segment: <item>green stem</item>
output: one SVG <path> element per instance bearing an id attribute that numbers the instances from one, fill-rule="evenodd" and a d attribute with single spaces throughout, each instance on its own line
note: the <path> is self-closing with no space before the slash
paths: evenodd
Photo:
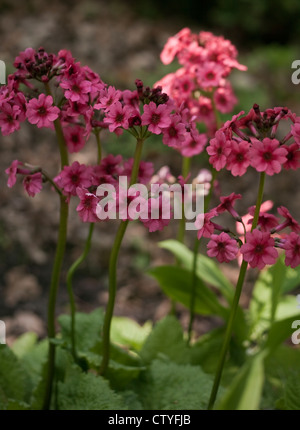
<path id="1" fill-rule="evenodd" d="M 73 289 L 72 284 L 74 275 L 77 269 L 80 265 L 86 258 L 90 250 L 91 246 L 91 242 L 94 229 L 94 223 L 90 223 L 89 230 L 84 249 L 81 255 L 77 259 L 71 266 L 68 271 L 67 276 L 67 287 L 69 298 L 70 303 L 71 323 L 71 349 L 74 361 L 77 362 L 76 339 L 75 323 L 76 315 L 76 308 Z M 95 133 L 96 138 L 98 158 L 97 159 L 98 165 L 101 161 L 101 151 L 100 130 Z"/>
<path id="2" fill-rule="evenodd" d="M 55 336 L 56 333 L 55 328 L 55 314 L 56 300 L 61 270 L 65 249 L 67 234 L 68 212 L 68 205 L 65 200 L 65 196 L 60 197 L 60 220 L 57 245 L 52 273 L 49 296 L 48 307 L 48 338 L 49 342 L 48 359 L 48 366 L 46 380 L 46 388 L 44 400 L 43 409 L 48 410 L 50 407 L 52 390 L 52 386 L 54 378 L 55 358 L 55 345 L 51 341 Z"/>
<path id="3" fill-rule="evenodd" d="M 99 371 L 101 375 L 105 374 L 108 367 L 110 354 L 110 332 L 111 322 L 113 315 L 116 294 L 117 286 L 117 267 L 118 257 L 124 235 L 128 225 L 128 220 L 121 222 L 118 229 L 110 256 L 109 265 L 109 297 L 104 320 L 102 336 L 102 342 L 103 346 L 102 351 L 103 356 Z M 135 150 L 134 162 L 131 175 L 130 186 L 136 183 L 138 175 L 143 145 L 143 139 L 137 139 L 136 152 Z"/>
<path id="4" fill-rule="evenodd" d="M 209 410 L 213 408 L 216 398 L 218 391 L 223 370 L 230 341 L 232 334 L 234 322 L 238 307 L 240 297 L 246 273 L 248 264 L 244 259 L 240 268 L 239 277 L 237 283 L 235 293 L 232 304 L 229 317 L 227 323 L 226 331 L 217 367 L 213 387 L 211 393 L 209 402 L 208 407 Z M 257 227 L 260 209 L 263 197 L 265 177 L 264 171 L 260 176 L 260 180 L 255 212 L 252 225 L 251 231 Z"/>
<path id="5" fill-rule="evenodd" d="M 201 241 L 197 238 L 195 240 L 193 254 L 192 277 L 191 291 L 190 300 L 190 305 L 189 310 L 190 316 L 188 328 L 188 345 L 191 340 L 193 321 L 194 323 L 195 309 L 196 294 L 197 274 L 196 276 L 197 268 L 198 251 L 199 249 Z M 212 175 L 211 184 L 209 192 L 205 199 L 204 204 L 204 214 L 208 211 L 215 181 L 217 172 L 213 168 Z"/>
<path id="6" fill-rule="evenodd" d="M 76 343 L 75 322 L 76 308 L 73 289 L 72 286 L 73 277 L 75 272 L 80 265 L 86 258 L 90 250 L 92 237 L 94 228 L 94 223 L 90 223 L 88 235 L 83 252 L 71 266 L 68 271 L 67 276 L 67 288 L 69 296 L 71 316 L 71 348 L 73 357 L 75 362 L 77 361 Z"/>
<path id="7" fill-rule="evenodd" d="M 51 279 L 48 306 L 48 338 L 49 342 L 48 355 L 48 363 L 46 379 L 46 387 L 43 402 L 43 409 L 47 410 L 50 408 L 52 391 L 55 369 L 55 344 L 50 341 L 55 337 L 55 316 L 56 300 L 63 260 L 65 251 L 67 236 L 68 213 L 69 209 L 65 196 L 61 195 L 60 198 L 60 215 L 58 237 Z M 54 124 L 60 153 L 61 165 L 61 170 L 66 165 L 68 165 L 68 152 L 60 120 L 59 118 L 54 121 Z M 50 87 L 48 83 L 45 83 L 46 94 L 52 96 Z"/>
<path id="8" fill-rule="evenodd" d="M 184 243 L 185 229 L 185 221 L 184 206 L 184 202 L 182 202 L 182 215 L 180 220 L 179 227 L 177 235 L 177 240 L 182 243 Z M 183 157 L 182 160 L 182 173 L 181 173 L 184 179 L 186 178 L 190 170 L 191 161 L 191 157 Z M 178 258 L 177 260 L 177 264 L 179 264 Z"/>

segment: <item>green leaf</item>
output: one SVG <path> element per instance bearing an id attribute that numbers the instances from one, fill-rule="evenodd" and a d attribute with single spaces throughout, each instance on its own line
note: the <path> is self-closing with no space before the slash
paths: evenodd
<path id="1" fill-rule="evenodd" d="M 37 342 L 38 337 L 36 333 L 32 332 L 27 332 L 16 339 L 11 348 L 14 353 L 18 358 L 22 358 L 25 354 L 29 352 L 33 349 Z"/>
<path id="2" fill-rule="evenodd" d="M 270 354 L 272 352 L 280 345 L 286 340 L 291 337 L 293 333 L 297 329 L 291 327 L 295 320 L 295 316 L 293 316 L 286 319 L 275 322 L 272 326 L 268 333 L 268 336 L 265 344 L 265 348 L 269 350 Z"/>
<path id="3" fill-rule="evenodd" d="M 236 376 L 232 381 L 229 387 L 217 405 L 215 409 L 220 410 L 255 410 L 259 409 L 264 381 L 264 362 L 265 354 L 260 353 L 255 356 L 248 359 L 248 360 L 238 372 Z"/>
<path id="4" fill-rule="evenodd" d="M 283 398 L 284 402 L 285 408 L 287 410 L 300 410 L 300 373 L 299 368 L 297 372 L 293 369 L 290 369 L 289 373 L 283 382 L 284 390 L 283 388 L 284 394 Z"/>
<path id="5" fill-rule="evenodd" d="M 89 313 L 85 313 L 77 312 L 75 319 L 76 346 L 78 351 L 87 351 L 94 347 L 97 343 L 99 341 L 102 329 L 104 317 L 103 309 L 99 308 Z M 70 344 L 71 342 L 71 319 L 70 315 L 61 315 L 58 319 L 61 329 L 62 338 Z"/>
<path id="6" fill-rule="evenodd" d="M 140 356 L 144 363 L 148 364 L 159 355 L 164 355 L 174 362 L 181 363 L 187 363 L 189 360 L 189 349 L 186 342 L 183 337 L 183 331 L 178 319 L 173 316 L 167 316 L 156 324 L 140 351 Z"/>
<path id="7" fill-rule="evenodd" d="M 161 360 L 155 359 L 147 372 L 141 379 L 139 389 L 139 398 L 143 405 L 144 409 L 151 410 L 193 410 L 206 409 L 212 384 L 212 377 L 204 373 L 202 369 L 198 366 L 193 366 L 188 364 L 182 365 L 166 360 Z"/>
<path id="8" fill-rule="evenodd" d="M 8 400 L 12 399 L 18 401 L 26 401 L 28 394 L 28 386 L 29 380 L 28 376 L 25 372 L 24 368 L 18 358 L 8 346 L 4 344 L 5 345 L 0 345 L 0 386 L 2 392 L 0 396 L 0 410 L 6 408 Z"/>
<path id="9" fill-rule="evenodd" d="M 111 325 L 111 332 L 110 334 L 112 342 L 119 344 L 138 351 L 140 350 L 145 340 L 151 331 L 152 327 L 152 322 L 147 322 L 142 326 L 135 321 L 129 318 L 123 317 L 113 317 Z"/>
<path id="10" fill-rule="evenodd" d="M 214 260 L 202 254 L 198 254 L 197 259 L 197 263 L 196 270 L 197 276 L 205 282 L 219 289 L 223 295 L 229 303 L 232 301 L 234 293 L 234 288 L 233 286 L 222 272 L 214 261 Z M 167 240 L 159 243 L 159 246 L 172 252 L 176 257 L 182 263 L 185 268 L 191 271 L 193 267 L 193 262 L 194 254 L 183 244 L 178 241 L 174 240 Z"/>
<path id="11" fill-rule="evenodd" d="M 107 380 L 100 376 L 97 376 L 91 373 L 84 373 L 77 367 L 73 366 L 68 369 L 65 380 L 66 381 L 58 383 L 58 406 L 60 410 L 125 410 L 126 406 L 122 398 L 111 389 Z"/>
<path id="12" fill-rule="evenodd" d="M 192 279 L 192 275 L 190 271 L 181 267 L 171 266 L 159 266 L 149 270 L 148 273 L 156 279 L 165 293 L 167 295 L 174 300 L 183 304 L 188 308 L 190 307 L 190 303 Z M 224 308 L 219 302 L 215 294 L 207 287 L 204 284 L 198 277 L 196 280 L 195 312 L 204 315 L 216 315 L 220 316 L 224 319 L 226 319 L 228 314 L 228 309 Z"/>

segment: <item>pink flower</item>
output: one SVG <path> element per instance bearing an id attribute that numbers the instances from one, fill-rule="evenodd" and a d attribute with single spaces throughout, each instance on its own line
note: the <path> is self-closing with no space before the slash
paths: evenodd
<path id="1" fill-rule="evenodd" d="M 142 125 L 148 125 L 148 130 L 155 134 L 160 134 L 164 128 L 168 127 L 171 123 L 170 114 L 170 110 L 166 104 L 161 104 L 157 106 L 153 101 L 148 104 L 144 105 L 144 112 L 142 115 Z"/>
<path id="2" fill-rule="evenodd" d="M 23 185 L 25 190 L 28 194 L 29 196 L 33 197 L 42 190 L 42 175 L 39 171 L 37 173 L 30 175 L 24 177 L 23 181 Z"/>
<path id="3" fill-rule="evenodd" d="M 214 62 L 206 62 L 202 67 L 198 69 L 197 78 L 198 81 L 200 86 L 205 89 L 212 87 L 218 87 L 224 73 L 224 69 L 221 65 L 217 64 Z"/>
<path id="4" fill-rule="evenodd" d="M 291 266 L 291 268 L 294 268 L 300 265 L 300 236 L 294 232 L 291 232 L 290 234 L 285 237 L 285 241 L 283 247 L 285 250 L 285 262 L 286 266 Z"/>
<path id="5" fill-rule="evenodd" d="M 86 188 L 90 187 L 92 185 L 92 181 L 91 168 L 83 164 L 80 164 L 77 160 L 69 166 L 65 166 L 59 175 L 54 179 L 58 186 L 62 188 L 65 195 L 71 195 L 75 196 L 77 187 Z"/>
<path id="6" fill-rule="evenodd" d="M 186 130 L 185 125 L 181 122 L 180 121 L 181 119 L 179 115 L 172 115 L 170 125 L 162 130 L 163 136 L 162 140 L 164 144 L 169 146 L 172 147 L 180 147 L 180 146 L 184 141 L 186 137 Z"/>
<path id="7" fill-rule="evenodd" d="M 114 104 L 119 101 L 122 94 L 120 90 L 116 90 L 114 86 L 110 86 L 107 88 L 103 89 L 100 93 L 99 100 L 94 106 L 95 109 L 102 109 L 106 112 L 109 111 Z"/>
<path id="8" fill-rule="evenodd" d="M 80 217 L 83 222 L 94 222 L 98 221 L 98 218 L 96 214 L 96 210 L 98 202 L 98 198 L 92 193 L 90 193 L 87 189 L 83 188 L 77 187 L 76 192 L 80 200 L 80 202 L 76 209 Z"/>
<path id="9" fill-rule="evenodd" d="M 230 87 L 221 87 L 216 89 L 213 96 L 214 100 L 217 110 L 224 114 L 227 113 L 231 112 L 234 106 L 237 102 L 237 100 Z"/>
<path id="10" fill-rule="evenodd" d="M 1 106 L 0 119 L 0 123 L 1 131 L 3 136 L 9 135 L 15 131 L 20 129 L 20 122 L 19 118 L 21 113 L 21 111 L 20 107 L 16 105 L 12 105 L 9 103 L 3 103 Z"/>
<path id="11" fill-rule="evenodd" d="M 216 234 L 211 235 L 211 240 L 208 242 L 207 247 L 208 248 L 207 255 L 212 258 L 215 256 L 220 263 L 226 262 L 226 263 L 236 258 L 239 249 L 237 245 L 236 240 L 232 239 L 227 233 L 223 232 L 218 235 Z"/>
<path id="12" fill-rule="evenodd" d="M 207 148 L 207 152 L 210 156 L 209 161 L 217 171 L 218 171 L 225 167 L 227 161 L 227 157 L 228 157 L 231 151 L 231 141 L 228 141 L 224 133 L 220 130 L 215 133 L 215 138 L 211 139 L 209 146 Z"/>
<path id="13" fill-rule="evenodd" d="M 276 241 L 271 237 L 269 232 L 262 232 L 255 228 L 252 232 L 246 232 L 246 243 L 241 246 L 240 251 L 243 255 L 244 260 L 248 262 L 252 268 L 258 267 L 261 271 L 266 265 L 270 265 L 275 264 L 278 254 L 278 253 L 274 246 Z"/>
<path id="14" fill-rule="evenodd" d="M 192 157 L 192 156 L 200 154 L 204 149 L 207 142 L 207 136 L 204 132 L 200 134 L 196 127 L 192 127 L 189 133 L 186 133 L 186 138 L 182 145 L 179 149 L 181 153 L 184 157 Z"/>
<path id="15" fill-rule="evenodd" d="M 5 170 L 5 172 L 8 176 L 7 186 L 10 188 L 11 188 L 15 185 L 17 177 L 17 170 L 19 165 L 22 165 L 22 163 L 17 160 L 15 160 L 11 163 L 10 167 Z"/>
<path id="16" fill-rule="evenodd" d="M 202 214 L 198 214 L 195 221 L 195 226 L 198 230 L 197 236 L 199 240 L 203 235 L 203 237 L 210 238 L 213 233 L 215 229 L 215 225 L 212 221 L 211 223 L 211 218 L 218 216 L 218 211 L 217 213 L 216 209 L 211 209 L 208 213 Z"/>
<path id="17" fill-rule="evenodd" d="M 282 223 L 277 226 L 278 227 L 273 228 L 272 233 L 281 231 L 282 230 L 287 227 L 289 227 L 293 232 L 300 233 L 300 226 L 298 222 L 294 219 L 286 207 L 282 206 L 280 206 L 277 210 L 280 215 L 283 216 L 286 220 Z"/>
<path id="18" fill-rule="evenodd" d="M 143 222 L 144 226 L 148 228 L 149 232 L 161 231 L 164 227 L 168 225 L 170 221 L 170 217 L 166 216 L 164 215 L 163 206 L 166 205 L 166 208 L 169 209 L 169 201 L 164 199 L 164 197 L 153 198 L 151 197 L 146 201 L 146 205 L 144 210 L 145 212 L 141 216 L 140 220 Z M 171 209 L 170 211 L 170 215 L 171 217 Z M 153 217 L 153 212 L 155 215 Z"/>
<path id="19" fill-rule="evenodd" d="M 256 139 L 257 138 L 252 138 L 252 146 L 250 152 L 251 166 L 255 168 L 259 172 L 264 172 L 271 176 L 276 173 L 279 173 L 283 164 L 287 161 L 286 154 L 287 156 L 287 150 L 283 147 L 279 147 L 279 141 L 276 139 L 264 138 L 262 142 Z"/>
<path id="20" fill-rule="evenodd" d="M 220 199 L 221 203 L 216 207 L 216 210 L 219 214 L 223 212 L 228 211 L 234 218 L 239 219 L 240 217 L 233 207 L 236 200 L 242 198 L 241 194 L 238 194 L 232 193 L 228 196 L 224 196 L 220 197 Z"/>
<path id="21" fill-rule="evenodd" d="M 286 159 L 287 161 L 282 166 L 286 169 L 290 169 L 297 170 L 300 166 L 300 146 L 296 143 L 294 143 L 288 146 L 286 144 L 284 147 L 287 151 Z"/>
<path id="22" fill-rule="evenodd" d="M 121 155 L 117 155 L 115 156 L 111 154 L 109 154 L 101 160 L 100 165 L 95 167 L 97 167 L 97 172 L 101 175 L 115 176 L 119 176 L 122 172 L 123 170 L 121 165 L 123 161 L 123 159 Z"/>
<path id="23" fill-rule="evenodd" d="M 81 126 L 75 125 L 77 126 L 70 126 L 63 129 L 67 147 L 69 152 L 72 153 L 78 152 L 83 148 L 85 144 L 84 134 L 84 130 Z"/>
<path id="24" fill-rule="evenodd" d="M 227 162 L 227 169 L 230 170 L 233 176 L 241 176 L 245 174 L 250 163 L 250 159 L 249 150 L 250 146 L 249 142 L 241 140 L 239 143 L 232 139 L 231 144 L 231 152 L 228 157 Z"/>
<path id="25" fill-rule="evenodd" d="M 58 118 L 60 110 L 55 106 L 53 106 L 53 99 L 51 95 L 46 96 L 45 94 L 40 94 L 38 99 L 34 98 L 29 101 L 27 105 L 27 110 L 26 114 L 28 121 L 32 124 L 36 124 L 38 128 L 45 127 L 51 127 L 53 122 Z"/>
<path id="26" fill-rule="evenodd" d="M 291 130 L 292 135 L 294 138 L 297 145 L 300 146 L 300 122 L 297 122 L 292 125 Z"/>
<path id="27" fill-rule="evenodd" d="M 137 181 L 138 182 L 142 184 L 148 184 L 150 181 L 153 175 L 154 171 L 153 163 L 149 162 L 141 161 L 140 163 Z M 127 176 L 129 181 L 131 176 L 134 160 L 132 157 L 124 162 L 124 167 L 122 173 L 122 175 Z"/>
<path id="28" fill-rule="evenodd" d="M 107 113 L 105 118 L 104 119 L 104 123 L 109 124 L 109 132 L 113 132 L 117 129 L 121 128 L 128 129 L 129 127 L 129 118 L 131 117 L 133 109 L 129 106 L 126 105 L 124 106 L 118 101 L 112 105 L 110 109 Z"/>
<path id="29" fill-rule="evenodd" d="M 88 99 L 88 95 L 91 91 L 91 81 L 85 80 L 83 75 L 80 72 L 77 76 L 67 80 L 63 80 L 59 85 L 65 90 L 64 94 L 66 98 L 73 102 L 87 103 Z"/>

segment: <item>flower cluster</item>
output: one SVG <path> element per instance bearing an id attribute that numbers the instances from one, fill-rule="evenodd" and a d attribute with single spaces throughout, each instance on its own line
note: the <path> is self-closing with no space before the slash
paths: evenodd
<path id="1" fill-rule="evenodd" d="M 220 262 L 228 262 L 237 258 L 243 258 L 253 268 L 263 269 L 267 265 L 275 264 L 278 256 L 277 248 L 285 249 L 285 264 L 294 268 L 300 264 L 300 224 L 293 218 L 288 209 L 282 206 L 277 209 L 279 215 L 284 218 L 282 222 L 274 215 L 267 212 L 273 207 L 272 202 L 268 201 L 264 202 L 261 206 L 257 222 L 257 226 L 254 228 L 253 222 L 255 210 L 255 206 L 250 207 L 247 214 L 241 217 L 234 207 L 235 201 L 243 197 L 239 194 L 232 193 L 232 194 L 220 198 L 221 203 L 217 207 L 213 208 L 207 213 L 198 215 L 195 223 L 198 230 L 198 240 L 202 237 L 210 238 L 207 247 L 207 254 L 211 257 L 215 257 Z M 231 214 L 236 221 L 237 227 L 237 234 L 227 229 L 211 220 L 226 211 Z M 290 231 L 289 233 L 283 232 L 287 227 Z M 215 231 L 222 232 L 217 235 Z"/>
<path id="2" fill-rule="evenodd" d="M 233 116 L 231 120 L 227 121 L 216 133 L 214 138 L 210 140 L 207 150 L 209 157 L 209 161 L 217 171 L 225 168 L 229 170 L 233 176 L 241 176 L 245 174 L 249 166 L 253 167 L 256 171 L 265 173 L 271 176 L 281 171 L 282 167 L 288 170 L 291 169 L 297 170 L 300 166 L 300 141 L 297 132 L 299 128 L 300 118 L 286 108 L 278 107 L 261 112 L 258 105 L 256 103 L 248 114 L 243 116 L 243 111 L 238 114 Z M 289 129 L 282 137 L 276 137 L 281 132 L 279 125 L 282 120 L 289 122 Z"/>
<path id="3" fill-rule="evenodd" d="M 216 122 L 214 109 L 222 113 L 230 113 L 237 101 L 230 83 L 228 77 L 233 68 L 241 70 L 248 69 L 237 61 L 237 51 L 230 41 L 225 39 L 221 36 L 216 36 L 209 32 L 202 31 L 198 34 L 192 33 L 190 29 L 184 28 L 174 36 L 170 37 L 164 47 L 161 53 L 161 61 L 165 64 L 169 64 L 176 58 L 181 66 L 176 72 L 168 74 L 155 84 L 162 86 L 164 91 L 174 100 L 178 107 L 182 106 L 186 108 L 189 116 L 199 122 L 204 122 L 210 135 L 216 131 Z"/>

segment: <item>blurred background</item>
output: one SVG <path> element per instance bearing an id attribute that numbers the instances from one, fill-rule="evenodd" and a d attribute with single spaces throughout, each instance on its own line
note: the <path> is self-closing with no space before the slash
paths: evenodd
<path id="1" fill-rule="evenodd" d="M 0 59 L 5 61 L 8 73 L 13 71 L 12 63 L 19 52 L 29 47 L 38 48 L 42 46 L 49 52 L 57 53 L 61 49 L 69 49 L 77 60 L 90 67 L 101 76 L 102 80 L 121 89 L 134 89 L 135 78 L 142 79 L 146 85 L 151 86 L 166 74 L 176 69 L 175 63 L 165 67 L 160 61 L 159 55 L 168 38 L 187 26 L 194 32 L 205 30 L 229 39 L 239 50 L 239 63 L 247 65 L 248 72 L 233 71 L 230 79 L 239 101 L 233 113 L 250 109 L 255 102 L 263 109 L 285 105 L 300 116 L 300 86 L 291 84 L 292 61 L 300 58 L 300 2 L 296 0 L 227 1 L 165 0 L 88 1 L 0 0 Z M 54 135 L 48 130 L 39 130 L 27 124 L 23 124 L 21 131 L 6 137 L 0 136 L 0 319 L 6 322 L 9 342 L 24 331 L 34 330 L 42 337 L 46 332 L 45 322 L 49 283 L 56 241 L 58 214 L 58 200 L 48 186 L 33 199 L 25 195 L 20 182 L 11 190 L 7 188 L 4 170 L 16 159 L 43 166 L 50 173 L 56 176 L 58 169 L 58 157 Z M 172 257 L 157 247 L 157 241 L 175 237 L 177 226 L 174 221 L 163 233 L 149 233 L 138 223 L 130 224 L 119 259 L 118 281 L 119 287 L 115 314 L 133 318 L 140 323 L 161 318 L 171 310 L 169 300 L 164 297 L 155 281 L 144 274 L 151 265 L 173 263 Z M 80 268 L 74 286 L 78 309 L 88 311 L 98 306 L 105 306 L 107 299 L 107 263 L 116 225 L 111 223 L 97 225 L 90 255 Z M 300 184 L 298 172 L 284 172 L 276 177 L 267 179 L 266 198 L 272 199 L 276 205 L 286 205 L 295 217 L 300 221 Z M 68 312 L 68 302 L 64 280 L 67 269 L 80 254 L 89 227 L 80 223 L 75 210 L 75 201 L 71 212 L 67 250 L 58 302 L 57 313 Z M 257 177 L 251 172 L 240 179 L 232 178 L 228 172 L 222 172 L 219 180 L 223 196 L 234 191 L 243 193 L 244 198 L 239 207 L 242 213 L 255 202 Z M 180 174 L 181 160 L 179 155 L 156 139 L 151 138 L 144 147 L 144 159 L 153 162 L 157 169 L 165 164 L 169 165 L 174 175 Z M 134 143 L 127 134 L 119 138 L 103 135 L 104 151 L 129 157 L 133 155 Z M 95 162 L 96 146 L 91 140 L 81 153 L 72 157 L 82 162 Z M 195 322 L 195 330 L 199 335 L 220 322 L 211 318 L 199 317 Z M 232 281 L 236 279 L 238 268 L 233 265 L 224 265 L 223 269 Z M 247 305 L 252 283 L 250 274 L 241 304 Z M 188 317 L 186 310 L 179 306 L 177 311 L 183 325 L 187 325 Z M 196 175 L 200 168 L 205 167 L 198 157 L 194 157 L 192 173 Z M 187 244 L 192 246 L 195 234 L 190 232 L 186 236 Z"/>

